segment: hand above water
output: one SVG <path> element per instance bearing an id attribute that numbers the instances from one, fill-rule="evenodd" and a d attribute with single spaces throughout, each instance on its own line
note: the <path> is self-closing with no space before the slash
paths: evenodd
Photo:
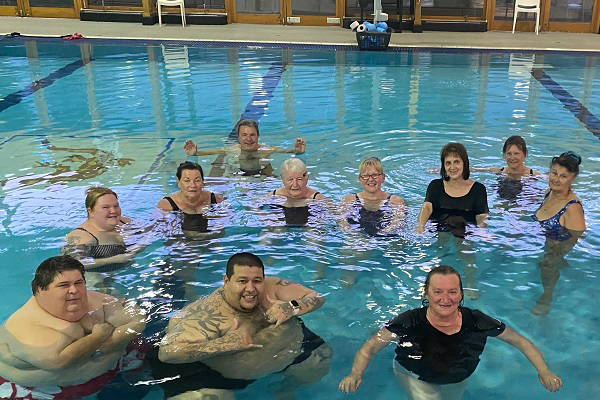
<path id="1" fill-rule="evenodd" d="M 293 306 L 289 302 L 285 302 L 277 299 L 272 299 L 268 294 L 266 297 L 271 304 L 271 306 L 267 309 L 266 313 L 267 320 L 271 323 L 275 323 L 275 326 L 278 326 L 289 319 L 295 315 Z"/>
<path id="2" fill-rule="evenodd" d="M 306 148 L 306 141 L 301 138 L 296 138 L 295 144 L 294 148 L 295 154 L 302 154 L 305 152 Z"/>
<path id="3" fill-rule="evenodd" d="M 191 140 L 187 140 L 184 144 L 183 148 L 186 153 L 186 154 L 191 156 L 196 155 L 197 151 L 197 145 Z"/>

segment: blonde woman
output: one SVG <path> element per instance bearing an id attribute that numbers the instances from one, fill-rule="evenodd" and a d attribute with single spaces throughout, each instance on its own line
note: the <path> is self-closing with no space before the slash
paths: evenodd
<path id="1" fill-rule="evenodd" d="M 86 190 L 86 197 L 85 204 L 88 217 L 81 225 L 66 235 L 66 244 L 61 253 L 70 255 L 78 259 L 84 264 L 86 271 L 93 272 L 107 272 L 122 268 L 125 264 L 133 259 L 135 252 L 127 249 L 122 234 L 122 228 L 132 220 L 122 215 L 117 194 L 110 189 L 102 187 L 91 187 Z"/>

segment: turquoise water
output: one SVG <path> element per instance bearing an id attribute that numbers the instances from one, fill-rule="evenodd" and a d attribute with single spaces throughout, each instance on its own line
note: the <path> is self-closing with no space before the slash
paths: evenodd
<path id="1" fill-rule="evenodd" d="M 592 399 L 600 393 L 596 356 L 600 343 L 595 333 L 600 329 L 597 263 L 599 242 L 598 205 L 600 143 L 593 119 L 587 118 L 587 127 L 551 93 L 565 95 L 555 87 L 548 89 L 531 75 L 532 68 L 541 69 L 592 114 L 600 116 L 600 68 L 597 57 L 577 54 L 485 52 L 416 52 L 371 54 L 353 51 L 240 48 L 202 48 L 180 45 L 157 46 L 141 44 L 25 42 L 0 41 L 0 104 L 7 104 L 10 94 L 21 93 L 20 102 L 0 111 L 0 156 L 1 204 L 0 251 L 5 272 L 0 287 L 0 322 L 28 299 L 33 269 L 45 258 L 57 254 L 63 236 L 85 218 L 84 188 L 97 183 L 113 188 L 119 195 L 124 214 L 150 224 L 156 203 L 165 195 L 177 191 L 173 173 L 183 158 L 183 140 L 194 137 L 205 148 L 222 146 L 244 110 L 265 107 L 259 121 L 263 144 L 290 147 L 298 135 L 308 140 L 307 154 L 301 156 L 311 172 L 309 185 L 336 202 L 345 194 L 360 191 L 356 174 L 360 160 L 374 155 L 382 159 L 386 174 L 385 190 L 402 196 L 409 202 L 408 228 L 391 240 L 344 234 L 337 229 L 335 210 L 321 215 L 312 228 L 281 230 L 267 228 L 282 223 L 256 206 L 263 196 L 281 184 L 277 179 L 226 175 L 207 179 L 207 188 L 228 197 L 213 223 L 225 227 L 225 233 L 202 242 L 148 235 L 149 245 L 129 270 L 117 271 L 115 287 L 127 297 L 135 298 L 153 314 L 147 336 L 159 330 L 172 310 L 220 286 L 226 260 L 236 251 L 253 251 L 267 261 L 268 273 L 299 282 L 327 295 L 326 306 L 304 318 L 306 325 L 334 348 L 330 371 L 319 383 L 299 389 L 296 398 L 341 399 L 336 385 L 349 371 L 356 350 L 385 321 L 405 309 L 420 305 L 420 289 L 427 269 L 442 262 L 463 269 L 452 242 L 441 247 L 433 234 L 414 236 L 415 219 L 432 175 L 426 171 L 439 166 L 439 149 L 450 140 L 465 143 L 473 166 L 502 166 L 501 151 L 503 140 L 514 133 L 524 137 L 530 150 L 526 165 L 546 173 L 551 157 L 569 149 L 578 152 L 584 159 L 574 189 L 584 204 L 588 230 L 567 258 L 569 265 L 562 270 L 551 313 L 541 318 L 528 312 L 541 292 L 540 276 L 536 263 L 543 253 L 544 238 L 528 215 L 535 211 L 548 184 L 543 178 L 530 182 L 514 203 L 499 198 L 494 174 L 474 172 L 473 177 L 486 185 L 491 212 L 487 236 L 473 238 L 481 299 L 465 303 L 496 317 L 534 341 L 565 385 L 558 394 L 549 395 L 537 381 L 535 370 L 517 350 L 491 338 L 469 385 L 465 399 Z M 374 359 L 355 398 L 402 399 L 391 368 L 392 345 Z M 68 182 L 51 176 L 53 162 L 75 170 L 87 161 L 66 158 L 76 153 L 92 159 L 91 153 L 80 149 L 98 149 L 102 172 L 96 176 L 76 175 Z M 237 393 L 239 399 L 274 398 L 281 375 L 274 374 Z M 93 60 L 28 96 L 19 91 L 67 66 L 92 55 Z M 118 380 L 109 388 L 114 398 L 163 397 L 158 386 L 140 394 Z M 268 88 L 269 69 L 282 64 L 286 66 L 274 88 Z M 176 270 L 175 289 L 166 289 L 160 278 L 168 269 Z M 356 283 L 350 288 L 343 284 L 349 270 L 355 270 Z M 214 157 L 200 158 L 205 171 L 211 171 Z M 271 163 L 277 168 L 285 156 L 276 154 Z M 72 150 L 48 150 L 44 139 L 59 148 Z"/>

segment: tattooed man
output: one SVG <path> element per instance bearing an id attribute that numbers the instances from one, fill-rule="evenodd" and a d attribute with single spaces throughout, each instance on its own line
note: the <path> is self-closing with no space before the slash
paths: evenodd
<path id="1" fill-rule="evenodd" d="M 210 295 L 187 306 L 171 318 L 158 352 L 158 360 L 150 356 L 155 378 L 161 380 L 166 397 L 178 396 L 184 393 L 191 398 L 199 398 L 210 393 L 216 399 L 234 398 L 230 390 L 244 388 L 258 378 L 277 372 L 283 372 L 286 376 L 282 385 L 284 392 L 294 391 L 291 382 L 302 382 L 307 383 L 317 381 L 328 372 L 331 353 L 330 347 L 320 338 L 306 328 L 298 317 L 320 308 L 325 300 L 315 291 L 295 283 L 275 277 L 265 276 L 263 263 L 258 257 L 250 253 L 237 253 L 228 260 L 223 286 Z"/>

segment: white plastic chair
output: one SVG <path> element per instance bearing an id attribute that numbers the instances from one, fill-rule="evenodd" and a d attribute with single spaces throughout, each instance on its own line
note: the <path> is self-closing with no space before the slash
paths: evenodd
<path id="1" fill-rule="evenodd" d="M 513 27 L 512 33 L 514 34 L 516 24 L 517 16 L 519 12 L 523 12 L 527 13 L 532 12 L 536 14 L 536 19 L 535 32 L 537 36 L 539 29 L 540 4 L 540 0 L 515 0 L 514 12 Z"/>
<path id="2" fill-rule="evenodd" d="M 185 11 L 184 0 L 157 0 L 157 8 L 159 20 L 159 26 L 162 26 L 162 19 L 161 6 L 174 7 L 179 6 L 181 10 L 181 11 L 182 24 L 184 28 L 186 23 L 185 15 Z"/>

